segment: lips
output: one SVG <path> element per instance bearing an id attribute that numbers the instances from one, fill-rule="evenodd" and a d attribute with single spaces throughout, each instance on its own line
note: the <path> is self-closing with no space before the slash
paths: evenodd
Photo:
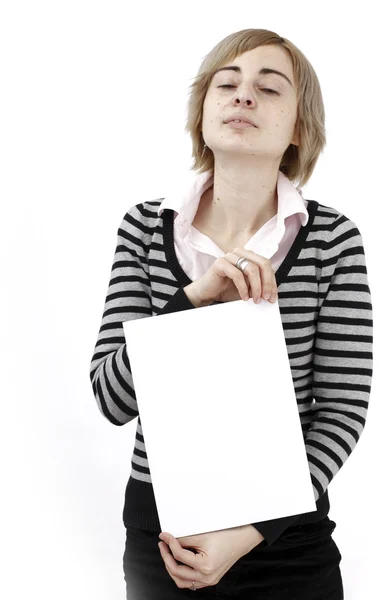
<path id="1" fill-rule="evenodd" d="M 249 119 L 245 117 L 237 116 L 233 116 L 224 121 L 225 125 L 231 121 L 236 121 L 238 120 L 252 125 L 255 127 L 257 126 Z"/>

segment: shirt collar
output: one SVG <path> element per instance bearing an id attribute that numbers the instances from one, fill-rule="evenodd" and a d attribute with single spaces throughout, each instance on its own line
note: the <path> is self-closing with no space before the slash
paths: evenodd
<path id="1" fill-rule="evenodd" d="M 174 178 L 158 210 L 159 217 L 164 209 L 171 209 L 177 213 L 175 221 L 180 228 L 181 234 L 185 236 L 194 219 L 202 194 L 214 183 L 214 173 L 212 169 L 202 173 L 197 173 L 194 171 L 188 171 L 187 176 Z M 309 217 L 306 207 L 301 189 L 295 187 L 287 177 L 280 171 L 278 171 L 277 189 L 278 201 L 277 223 L 276 227 L 280 230 L 285 230 L 285 219 L 291 215 L 298 213 L 303 227 L 307 224 Z"/>

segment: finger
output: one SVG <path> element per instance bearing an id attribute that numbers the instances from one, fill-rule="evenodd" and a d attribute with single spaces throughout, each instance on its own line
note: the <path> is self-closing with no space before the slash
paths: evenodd
<path id="1" fill-rule="evenodd" d="M 191 587 L 192 584 L 188 581 L 186 585 L 185 580 L 181 579 L 172 575 L 165 559 L 164 551 L 163 547 L 167 545 L 164 543 L 159 543 L 159 544 L 161 555 L 164 561 L 164 564 L 165 568 L 169 575 L 177 585 L 177 587 L 182 588 Z"/>
<path id="2" fill-rule="evenodd" d="M 170 575 L 175 578 L 183 579 L 190 583 L 190 587 L 193 580 L 196 581 L 198 580 L 202 582 L 204 579 L 204 575 L 199 571 L 189 566 L 185 565 L 178 565 L 174 557 L 167 544 L 163 542 L 158 543 L 160 551 L 166 567 Z M 185 562 L 183 559 L 181 562 Z M 179 561 L 178 557 L 176 557 Z"/>
<path id="3" fill-rule="evenodd" d="M 233 252 L 233 260 L 234 266 L 240 255 L 250 260 L 252 264 L 246 266 L 244 270 L 250 281 L 252 290 L 253 290 L 253 279 L 256 287 L 255 291 L 260 298 L 261 294 L 265 299 L 271 299 L 272 295 L 276 297 L 278 290 L 274 271 L 270 260 L 245 248 L 236 247 Z M 253 263 L 259 268 L 253 268 Z"/>
<path id="4" fill-rule="evenodd" d="M 258 303 L 261 301 L 262 287 L 261 270 L 257 265 L 250 261 L 250 264 L 246 265 L 245 270 L 246 275 L 250 283 L 251 294 L 253 298 L 254 302 Z"/>
<path id="5" fill-rule="evenodd" d="M 193 569 L 198 570 L 200 566 L 201 558 L 201 554 L 195 554 L 191 551 L 183 548 L 177 539 L 172 536 L 166 543 L 167 545 L 166 550 L 170 555 L 173 560 L 175 559 L 184 564 L 186 568 L 190 567 Z M 178 576 L 183 576 L 179 571 Z M 174 563 L 178 566 L 175 560 Z"/>
<path id="6" fill-rule="evenodd" d="M 165 567 L 169 575 L 177 585 L 177 587 L 186 589 L 190 589 L 194 581 L 194 589 L 200 589 L 208 586 L 196 580 L 191 581 L 174 577 L 173 577 L 169 571 L 165 564 Z"/>
<path id="7" fill-rule="evenodd" d="M 236 287 L 241 298 L 246 301 L 249 299 L 248 286 L 245 275 L 231 263 L 231 261 L 226 260 L 225 257 L 219 257 L 216 262 L 223 274 L 231 279 Z"/>
<path id="8" fill-rule="evenodd" d="M 230 270 L 229 272 L 234 281 L 236 282 L 238 277 L 239 279 L 244 281 L 244 285 L 246 285 L 247 293 L 249 293 L 249 289 L 254 302 L 260 302 L 261 291 L 262 289 L 260 271 L 257 265 L 250 261 L 243 271 L 237 267 L 235 265 L 238 259 L 238 255 L 233 253 L 227 253 L 225 256 L 226 262 Z"/>

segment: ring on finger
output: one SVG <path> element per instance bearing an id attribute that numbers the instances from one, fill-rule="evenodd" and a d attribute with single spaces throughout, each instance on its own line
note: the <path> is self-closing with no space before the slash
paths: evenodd
<path id="1" fill-rule="evenodd" d="M 251 262 L 250 260 L 245 258 L 246 257 L 239 257 L 236 262 L 235 265 L 237 268 L 243 272 L 245 272 L 245 269 L 250 262 Z"/>

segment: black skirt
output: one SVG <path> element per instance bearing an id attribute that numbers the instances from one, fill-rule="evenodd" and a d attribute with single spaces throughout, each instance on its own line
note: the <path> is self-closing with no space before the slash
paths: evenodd
<path id="1" fill-rule="evenodd" d="M 332 535 L 337 523 L 327 517 L 317 522 L 288 528 L 270 547 L 264 541 L 238 560 L 225 574 L 216 585 L 204 587 L 194 591 L 187 588 L 179 588 L 167 571 L 158 546 L 160 532 L 148 531 L 127 526 L 125 548 L 123 559 L 123 568 L 128 600 L 176 600 L 182 598 L 191 598 L 192 593 L 206 600 L 231 597 L 241 600 L 343 600 L 344 596 L 340 564 L 342 557 Z"/>

